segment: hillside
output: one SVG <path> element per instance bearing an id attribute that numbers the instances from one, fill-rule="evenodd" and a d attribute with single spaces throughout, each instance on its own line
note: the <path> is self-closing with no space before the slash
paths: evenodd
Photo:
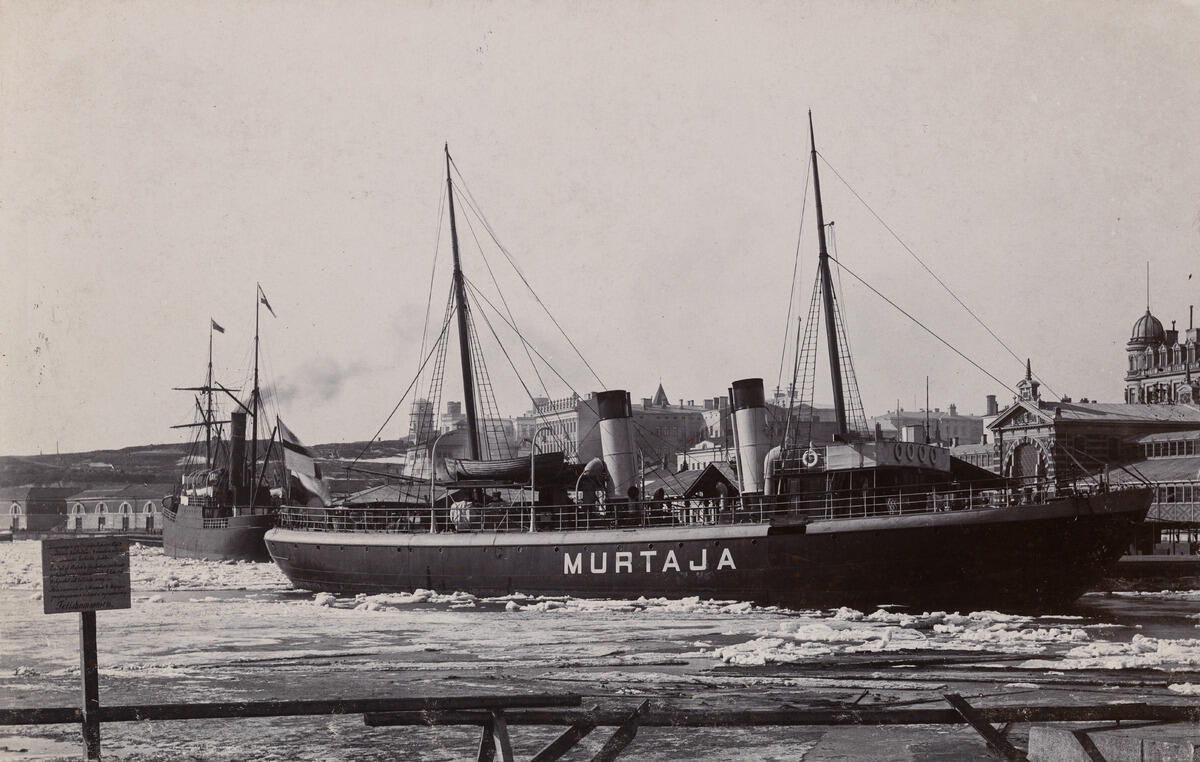
<path id="1" fill-rule="evenodd" d="M 0 456 L 0 487 L 24 485 L 98 485 L 124 483 L 169 483 L 177 480 L 190 446 L 186 444 L 153 444 L 118 449 L 31 456 Z M 310 447 L 329 475 L 336 477 L 342 475 L 341 463 L 351 461 L 361 453 L 364 460 L 399 457 L 408 447 L 407 440 L 387 440 L 372 442 L 365 441 L 314 445 Z M 261 452 L 267 446 L 263 442 Z"/>

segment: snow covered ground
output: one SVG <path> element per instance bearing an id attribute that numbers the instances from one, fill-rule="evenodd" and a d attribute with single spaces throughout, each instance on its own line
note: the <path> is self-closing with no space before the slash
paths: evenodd
<path id="1" fill-rule="evenodd" d="M 937 703 L 947 688 L 998 701 L 1103 703 L 1136 697 L 1187 702 L 1200 688 L 1200 595 L 1086 597 L 1082 609 L 1057 616 L 1025 617 L 994 612 L 796 611 L 698 599 L 587 600 L 519 595 L 490 598 L 427 591 L 350 597 L 295 591 L 272 564 L 222 563 L 169 559 L 157 548 L 136 547 L 131 551 L 132 609 L 98 614 L 102 703 L 129 703 L 494 693 L 515 690 L 583 693 L 586 702 L 634 706 L 644 696 L 702 707 L 808 705 L 829 701 L 873 705 Z M 107 758 L 130 759 L 461 759 L 477 741 L 473 729 L 364 728 L 359 717 L 333 718 L 113 724 L 103 727 Z M 39 542 L 0 544 L 0 701 L 6 706 L 69 706 L 78 701 L 77 618 L 41 613 Z M 825 731 L 723 730 L 681 732 L 648 728 L 638 735 L 636 759 L 799 759 L 807 747 L 818 758 Z M 77 729 L 69 726 L 0 729 L 0 750 L 25 748 L 33 758 L 78 756 Z M 985 759 L 982 743 L 968 731 L 943 729 L 945 743 Z M 514 727 L 514 740 L 531 755 L 555 730 Z M 592 751 L 608 736 L 599 730 Z M 885 734 L 880 748 L 896 748 Z M 1149 605 L 1153 617 L 1138 616 Z"/>

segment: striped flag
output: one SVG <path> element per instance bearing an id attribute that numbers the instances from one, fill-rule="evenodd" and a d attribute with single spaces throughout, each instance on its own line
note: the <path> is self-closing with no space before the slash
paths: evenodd
<path id="1" fill-rule="evenodd" d="M 211 329 L 223 334 L 226 330 L 214 320 L 210 318 L 211 325 Z"/>
<path id="2" fill-rule="evenodd" d="M 277 419 L 280 441 L 283 449 L 285 466 L 290 476 L 294 478 L 308 495 L 317 500 L 324 506 L 329 506 L 331 502 L 330 491 L 322 476 L 319 465 L 315 462 L 313 454 L 281 420 Z"/>

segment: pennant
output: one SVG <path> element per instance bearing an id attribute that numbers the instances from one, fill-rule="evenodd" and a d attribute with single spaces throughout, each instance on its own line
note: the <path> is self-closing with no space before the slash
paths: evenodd
<path id="1" fill-rule="evenodd" d="M 258 289 L 261 304 L 265 306 L 272 315 L 273 317 L 277 317 L 267 299 L 263 290 L 259 284 Z"/>
<path id="2" fill-rule="evenodd" d="M 214 320 L 210 318 L 211 325 L 211 329 L 223 334 L 225 333 L 225 329 Z"/>

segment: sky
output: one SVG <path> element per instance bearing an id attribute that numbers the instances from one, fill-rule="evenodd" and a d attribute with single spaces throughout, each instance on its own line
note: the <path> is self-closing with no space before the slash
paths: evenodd
<path id="1" fill-rule="evenodd" d="M 407 431 L 408 388 L 420 364 L 431 274 L 435 325 L 449 290 L 444 144 L 454 156 L 464 273 L 501 310 L 493 277 L 523 335 L 550 362 L 539 383 L 519 342 L 486 305 L 474 312 L 499 408 L 507 416 L 529 408 L 528 397 L 623 387 L 639 400 L 661 383 L 673 400 L 719 396 L 739 377 L 780 381 L 798 240 L 797 300 L 805 317 L 818 252 L 809 177 L 808 112 L 813 112 L 825 209 L 839 260 L 997 378 L 986 376 L 843 273 L 841 289 L 857 376 L 867 414 L 923 406 L 927 375 L 932 406 L 982 414 L 987 393 L 1008 401 L 1027 357 L 1052 394 L 1120 401 L 1129 328 L 1146 309 L 1146 266 L 1153 314 L 1186 329 L 1189 305 L 1200 301 L 1200 5 L 1194 2 L 312 2 L 0 2 L 0 265 L 6 294 L 0 305 L 0 454 L 52 453 L 185 440 L 194 400 L 173 388 L 204 381 L 210 317 L 227 329 L 214 338 L 214 373 L 228 386 L 249 384 L 258 282 L 276 313 L 260 312 L 263 375 L 289 428 L 310 443 L 399 437 Z M 467 192 L 534 291 L 529 291 L 466 204 Z M 1010 349 L 1000 345 L 907 251 L 915 253 Z M 452 346 L 443 400 L 462 398 Z M 829 400 L 828 373 L 822 369 L 816 399 Z M 506 349 L 493 348 L 487 315 Z"/>

